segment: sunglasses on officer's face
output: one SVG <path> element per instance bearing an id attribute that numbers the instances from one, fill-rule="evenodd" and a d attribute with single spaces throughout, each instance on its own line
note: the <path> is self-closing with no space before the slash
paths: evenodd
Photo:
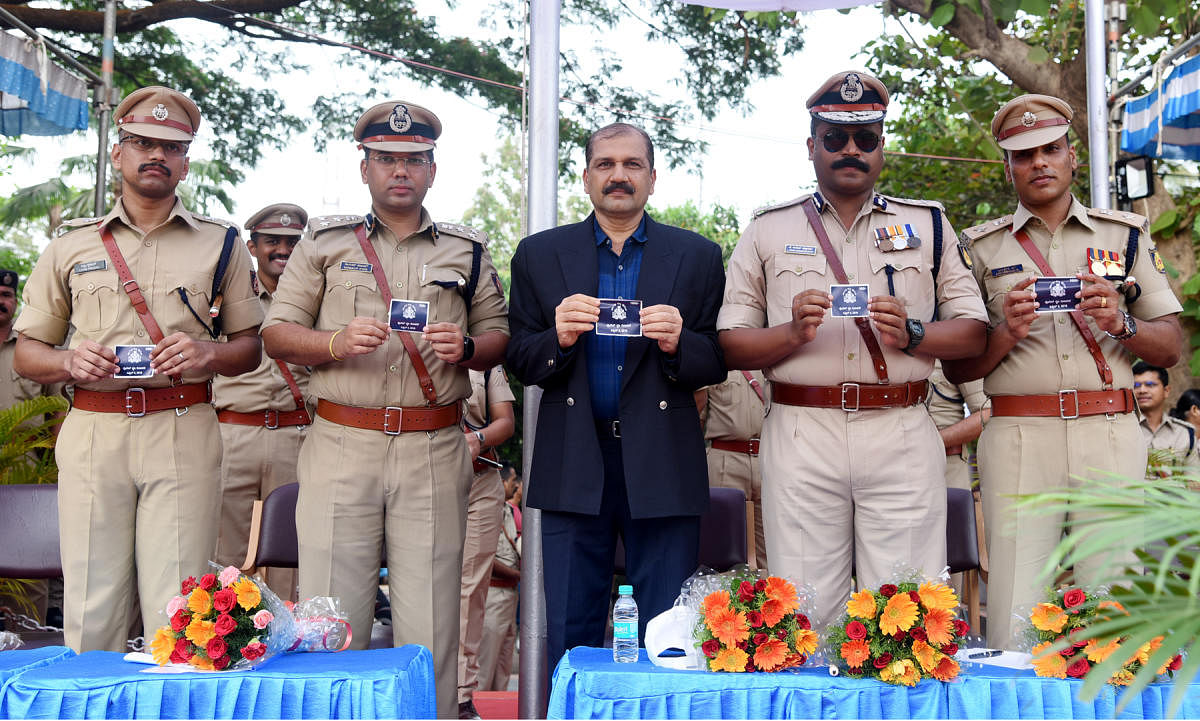
<path id="1" fill-rule="evenodd" d="M 850 138 L 853 137 L 856 147 L 863 152 L 868 153 L 873 152 L 878 146 L 881 138 L 879 134 L 867 129 L 858 129 L 852 134 L 839 127 L 834 127 L 827 130 L 822 136 L 822 145 L 827 152 L 837 152 L 842 150 L 847 144 Z"/>

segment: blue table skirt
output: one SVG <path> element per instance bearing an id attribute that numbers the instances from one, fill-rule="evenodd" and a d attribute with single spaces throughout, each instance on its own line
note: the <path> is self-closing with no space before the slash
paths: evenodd
<path id="1" fill-rule="evenodd" d="M 0 700 L 0 718 L 70 718 L 75 719 L 138 718 L 222 719 L 237 718 L 431 718 L 436 714 L 432 656 L 426 648 L 413 645 L 392 649 L 282 655 L 254 670 L 239 672 L 166 674 L 141 672 L 147 666 L 125 662 L 119 653 L 93 651 L 18 673 L 9 681 Z"/>
<path id="2" fill-rule="evenodd" d="M 548 712 L 549 718 L 730 718 L 882 718 L 905 719 L 950 718 L 1113 718 L 1118 689 L 1107 687 L 1092 703 L 1076 700 L 1082 681 L 1037 678 L 1032 671 L 1017 671 L 973 664 L 953 683 L 925 680 L 913 687 L 894 686 L 871 680 L 829 676 L 824 668 L 778 673 L 715 673 L 666 669 L 652 665 L 642 651 L 637 664 L 614 664 L 610 649 L 575 648 L 562 659 L 554 674 Z M 1163 718 L 1173 686 L 1168 683 L 1153 684 L 1123 710 L 1120 718 Z M 1200 685 L 1192 684 L 1178 717 L 1200 718 Z"/>
<path id="3" fill-rule="evenodd" d="M 60 646 L 51 646 L 25 650 L 13 650 L 0 652 L 0 696 L 4 687 L 10 679 L 25 671 L 54 663 L 75 656 L 75 652 L 68 648 Z"/>

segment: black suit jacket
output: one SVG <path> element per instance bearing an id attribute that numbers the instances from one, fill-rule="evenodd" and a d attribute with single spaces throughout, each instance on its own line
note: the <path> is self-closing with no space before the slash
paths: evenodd
<path id="1" fill-rule="evenodd" d="M 683 320 L 676 365 L 668 364 L 656 341 L 641 337 L 629 338 L 622 375 L 620 414 L 626 489 L 633 518 L 703 514 L 709 498 L 704 442 L 692 392 L 727 377 L 715 325 L 723 295 L 724 275 L 720 247 L 696 233 L 654 222 L 647 215 L 645 243 L 636 292 L 645 307 L 664 303 L 678 308 Z M 559 363 L 554 310 L 565 297 L 577 293 L 597 296 L 598 268 L 593 215 L 582 222 L 548 230 L 523 239 L 512 260 L 510 331 L 505 364 L 524 384 L 543 387 L 527 496 L 529 506 L 553 511 L 595 514 L 600 510 L 603 485 L 603 464 L 590 399 L 585 340 L 582 336 L 566 359 Z"/>

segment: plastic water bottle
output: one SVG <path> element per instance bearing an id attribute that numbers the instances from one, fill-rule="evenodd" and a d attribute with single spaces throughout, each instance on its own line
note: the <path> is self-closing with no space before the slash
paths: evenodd
<path id="1" fill-rule="evenodd" d="M 619 585 L 619 597 L 614 605 L 613 616 L 613 660 L 617 663 L 636 663 L 638 659 L 639 644 L 638 633 L 638 609 L 635 601 L 632 596 L 633 591 L 631 585 Z"/>

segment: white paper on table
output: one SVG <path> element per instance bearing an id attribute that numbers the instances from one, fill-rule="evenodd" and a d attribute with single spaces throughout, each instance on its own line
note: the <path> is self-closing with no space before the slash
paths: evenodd
<path id="1" fill-rule="evenodd" d="M 139 671 L 145 673 L 163 673 L 167 674 L 190 673 L 204 673 L 215 672 L 215 670 L 211 671 L 199 669 L 189 664 L 172 663 L 161 666 L 156 663 L 151 655 L 143 652 L 131 652 L 124 655 L 123 660 L 133 663 L 150 665 Z"/>
<path id="2" fill-rule="evenodd" d="M 1001 651 L 998 655 L 984 658 L 970 658 L 970 655 L 994 650 L 985 648 L 967 648 L 959 650 L 954 658 L 961 664 L 973 663 L 996 666 L 1019 670 L 1029 669 L 1033 667 L 1031 661 L 1032 655 L 1028 653 L 1011 651 Z"/>

